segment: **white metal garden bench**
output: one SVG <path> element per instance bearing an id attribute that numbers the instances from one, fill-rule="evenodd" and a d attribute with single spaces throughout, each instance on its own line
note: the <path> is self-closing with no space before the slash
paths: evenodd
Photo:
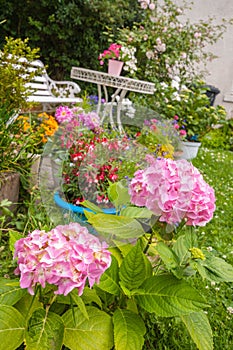
<path id="1" fill-rule="evenodd" d="M 82 99 L 76 96 L 81 90 L 78 84 L 74 82 L 68 81 L 56 81 L 51 79 L 48 75 L 45 66 L 40 60 L 36 60 L 29 63 L 28 66 L 29 71 L 37 70 L 41 73 L 35 75 L 32 81 L 25 85 L 30 89 L 31 93 L 27 98 L 27 102 L 40 103 L 44 111 L 51 109 L 57 104 L 74 103 L 82 102 Z M 20 58 L 20 62 L 25 59 Z"/>

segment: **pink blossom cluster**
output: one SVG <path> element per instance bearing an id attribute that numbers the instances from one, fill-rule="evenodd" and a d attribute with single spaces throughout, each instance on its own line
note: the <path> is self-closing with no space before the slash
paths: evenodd
<path id="1" fill-rule="evenodd" d="M 90 131 L 91 130 L 95 129 L 99 127 L 101 122 L 99 117 L 97 113 L 93 111 L 92 112 L 86 113 L 82 112 L 84 113 L 77 114 L 79 115 L 77 116 L 80 121 L 81 123 L 82 121 L 83 126 L 87 127 Z"/>
<path id="2" fill-rule="evenodd" d="M 45 289 L 46 283 L 57 286 L 59 288 L 53 293 L 66 295 L 76 287 L 80 296 L 88 279 L 90 288 L 94 283 L 98 283 L 101 276 L 111 263 L 110 253 L 105 242 L 100 243 L 99 239 L 88 232 L 87 228 L 82 226 L 77 223 L 71 223 L 67 225 L 60 225 L 48 232 L 36 230 L 29 234 L 28 236 L 17 241 L 15 245 L 15 249 L 14 258 L 17 258 L 18 265 L 14 274 L 20 274 L 20 284 L 21 288 L 27 288 L 29 293 L 33 295 L 35 286 L 39 284 Z"/>
<path id="3" fill-rule="evenodd" d="M 151 210 L 155 215 L 159 217 L 159 221 L 177 225 L 184 219 L 186 220 L 186 225 L 203 226 L 212 219 L 215 208 L 215 197 L 213 188 L 208 185 L 204 180 L 202 176 L 196 168 L 189 162 L 185 160 L 180 160 L 176 161 L 164 158 L 156 159 L 147 154 L 147 161 L 151 164 L 143 170 L 138 170 L 134 175 L 129 187 L 129 192 L 131 196 L 131 202 L 138 206 L 144 206 Z"/>
<path id="4" fill-rule="evenodd" d="M 99 54 L 99 56 L 98 58 L 100 62 L 100 65 L 104 65 L 104 60 L 107 59 L 118 59 L 120 58 L 121 46 L 120 44 L 112 43 L 107 50 L 104 50 L 103 53 Z"/>
<path id="5" fill-rule="evenodd" d="M 60 124 L 64 123 L 68 123 L 75 122 L 82 125 L 86 127 L 90 130 L 92 130 L 100 126 L 101 121 L 97 113 L 93 111 L 91 112 L 85 113 L 82 108 L 76 107 L 70 108 L 67 106 L 60 106 L 56 109 L 55 116 L 56 119 Z"/>
<path id="6" fill-rule="evenodd" d="M 138 1 L 140 4 L 142 9 L 146 9 L 148 8 L 153 11 L 155 8 L 155 3 L 151 2 L 153 1 L 147 0 L 138 0 Z"/>
<path id="7" fill-rule="evenodd" d="M 187 131 L 186 133 L 185 126 L 183 125 L 178 124 L 180 123 L 179 118 L 176 114 L 173 118 L 173 124 L 175 129 L 176 129 L 179 134 L 181 138 L 181 139 L 185 139 L 187 135 Z"/>

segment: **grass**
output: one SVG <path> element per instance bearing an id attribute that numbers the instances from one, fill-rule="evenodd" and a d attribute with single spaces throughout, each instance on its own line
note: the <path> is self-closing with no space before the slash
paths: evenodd
<path id="1" fill-rule="evenodd" d="M 200 227 L 195 229 L 201 245 L 206 246 L 215 251 L 216 255 L 221 257 L 233 265 L 233 246 L 232 242 L 233 232 L 233 152 L 222 150 L 212 150 L 205 148 L 199 150 L 198 157 L 192 162 L 201 172 L 206 181 L 214 188 L 216 197 L 216 209 L 213 220 L 204 227 Z M 233 339 L 232 327 L 233 321 L 233 314 L 229 312 L 233 309 L 233 283 L 216 284 L 207 282 L 198 277 L 195 280 L 195 285 L 206 297 L 211 306 L 207 311 L 214 337 L 214 349 L 220 350 L 227 350 L 232 349 Z M 150 330 L 146 344 L 144 349 L 153 350 L 194 350 L 197 348 L 190 338 L 186 330 L 178 319 L 161 319 L 154 318 L 155 327 L 151 327 L 154 319 L 150 319 Z M 12 222 L 14 226 L 13 229 L 21 231 L 25 235 L 30 231 L 37 229 L 51 229 L 51 223 L 38 197 L 39 193 L 36 191 L 31 196 L 31 200 L 27 199 L 26 205 L 27 211 L 23 208 Z M 12 275 L 14 267 L 8 243 L 8 236 L 6 231 L 2 231 L 2 237 L 0 241 L 0 276 L 8 275 Z"/>

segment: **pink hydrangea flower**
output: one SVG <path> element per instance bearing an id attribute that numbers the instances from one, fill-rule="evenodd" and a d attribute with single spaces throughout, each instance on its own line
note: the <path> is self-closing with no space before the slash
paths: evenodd
<path id="1" fill-rule="evenodd" d="M 20 284 L 21 288 L 27 288 L 29 293 L 33 295 L 35 287 L 38 283 L 44 288 L 46 283 L 55 285 L 58 289 L 53 293 L 66 295 L 76 287 L 80 296 L 88 279 L 89 285 L 91 288 L 94 283 L 99 283 L 100 277 L 111 264 L 111 258 L 105 242 L 100 242 L 98 238 L 90 234 L 85 226 L 83 227 L 77 223 L 71 223 L 68 225 L 60 225 L 48 232 L 36 230 L 31 233 L 25 238 L 18 240 L 15 245 L 15 249 L 14 258 L 17 258 L 18 266 L 15 271 L 15 274 L 20 274 Z"/>
<path id="2" fill-rule="evenodd" d="M 155 159 L 150 156 L 146 156 L 149 166 L 143 170 L 137 171 L 129 186 L 129 191 L 132 203 L 138 206 L 145 206 L 153 212 L 157 216 L 161 222 L 165 222 L 169 224 L 179 224 L 183 219 L 187 220 L 186 224 L 203 226 L 212 219 L 215 208 L 215 201 L 214 190 L 204 180 L 202 176 L 196 168 L 189 162 L 185 160 L 181 160 L 175 161 L 171 159 Z"/>

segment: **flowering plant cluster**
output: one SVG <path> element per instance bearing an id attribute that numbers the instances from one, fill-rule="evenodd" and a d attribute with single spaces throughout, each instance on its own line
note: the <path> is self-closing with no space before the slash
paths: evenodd
<path id="1" fill-rule="evenodd" d="M 188 2 L 184 0 L 181 4 L 177 5 L 171 0 L 166 0 L 160 3 L 149 0 L 138 0 L 143 16 L 143 21 L 140 23 L 136 23 L 130 28 L 123 28 L 118 31 L 117 41 L 127 47 L 135 47 L 137 61 L 140 68 L 137 73 L 137 78 L 156 82 L 170 82 L 175 76 L 179 76 L 183 81 L 193 81 L 194 77 L 201 76 L 201 72 L 197 70 L 197 63 L 206 63 L 208 59 L 213 59 L 214 55 L 205 48 L 215 43 L 223 34 L 226 29 L 226 21 L 222 20 L 221 24 L 215 24 L 214 18 L 210 17 L 207 21 L 200 21 L 196 23 L 192 23 L 188 20 L 184 21 L 182 17 L 186 11 L 190 9 Z"/>
<path id="2" fill-rule="evenodd" d="M 99 54 L 98 58 L 100 62 L 100 65 L 103 66 L 105 61 L 110 59 L 119 60 L 124 62 L 123 70 L 127 71 L 128 72 L 132 75 L 137 71 L 137 60 L 135 56 L 136 51 L 136 47 L 130 47 L 124 46 L 120 44 L 112 43 L 107 50 L 104 50 L 103 53 Z"/>
<path id="3" fill-rule="evenodd" d="M 126 181 L 117 182 L 110 185 L 108 194 L 116 208 L 116 215 L 102 213 L 99 207 L 85 201 L 84 205 L 92 211 L 85 210 L 85 214 L 88 222 L 82 224 L 92 226 L 90 231 L 76 223 L 58 226 L 48 232 L 37 230 L 16 242 L 14 256 L 17 260 L 16 274 L 20 274 L 20 280 L 0 279 L 0 287 L 3 292 L 0 299 L 1 311 L 0 315 L 4 322 L 0 338 L 6 349 L 16 349 L 22 344 L 29 348 L 43 348 L 59 350 L 64 346 L 72 350 L 79 348 L 85 350 L 96 349 L 100 350 L 123 349 L 141 350 L 153 346 L 158 339 L 153 336 L 157 318 L 173 318 L 186 328 L 199 350 L 213 349 L 213 337 L 208 317 L 208 302 L 201 291 L 195 288 L 194 277 L 198 274 L 204 279 L 212 283 L 233 282 L 233 267 L 207 247 L 199 247 L 196 226 L 203 226 L 211 220 L 215 207 L 214 191 L 203 179 L 197 168 L 185 160 L 160 159 L 147 155 L 147 167 L 136 171 L 127 188 Z M 17 336 L 9 342 L 4 335 L 4 330 L 17 332 Z"/>
<path id="4" fill-rule="evenodd" d="M 156 109 L 160 115 L 167 118 L 173 122 L 175 128 L 179 133 L 182 140 L 195 141 L 201 141 L 204 135 L 208 133 L 215 126 L 224 122 L 226 118 L 226 111 L 224 107 L 219 105 L 215 106 L 210 106 L 210 101 L 206 94 L 208 88 L 202 80 L 191 86 L 182 85 L 179 78 L 175 77 L 170 84 L 162 82 L 158 91 L 158 101 L 155 102 Z"/>
<path id="5" fill-rule="evenodd" d="M 177 225 L 183 220 L 190 226 L 203 226 L 212 219 L 215 208 L 215 201 L 214 190 L 204 180 L 202 176 L 196 168 L 190 163 L 184 160 L 179 160 L 175 162 L 170 159 L 156 159 L 148 155 L 147 159 L 150 164 L 147 168 L 137 171 L 130 184 L 129 191 L 132 203 L 138 206 L 144 206 L 151 210 L 155 216 L 159 217 L 159 221 L 173 225 Z"/>
<path id="6" fill-rule="evenodd" d="M 68 157 L 63 164 L 63 191 L 68 200 L 74 204 L 78 205 L 88 198 L 99 204 L 109 202 L 107 194 L 107 190 L 109 183 L 119 180 L 118 173 L 120 163 L 115 160 L 128 146 L 127 138 L 114 137 L 114 132 L 106 131 L 100 126 L 100 119 L 96 112 L 85 112 L 76 107 L 71 109 L 66 106 L 60 106 L 56 111 L 55 115 L 60 124 L 60 128 L 62 132 L 60 137 L 61 147 L 68 150 Z M 102 153 L 102 159 L 99 158 Z"/>
<path id="7" fill-rule="evenodd" d="M 67 200 L 76 205 L 80 205 L 86 198 L 98 204 L 105 204 L 109 203 L 108 190 L 109 184 L 125 178 L 131 178 L 136 170 L 140 168 L 143 164 L 142 160 L 145 154 L 149 152 L 159 157 L 173 157 L 174 149 L 172 145 L 170 135 L 162 134 L 163 125 L 159 121 L 154 119 L 147 121 L 145 126 L 139 131 L 130 132 L 130 130 L 123 136 L 112 130 L 104 129 L 100 126 L 100 119 L 96 112 L 85 112 L 76 107 L 72 108 L 65 106 L 60 106 L 56 111 L 55 116 L 60 123 L 60 136 L 61 148 L 68 150 L 68 156 L 63 163 L 63 183 L 62 188 Z"/>
<path id="8" fill-rule="evenodd" d="M 48 138 L 54 135 L 58 128 L 58 124 L 54 116 L 48 114 L 44 112 L 34 116 L 35 115 L 27 116 L 21 115 L 17 118 L 20 119 L 23 123 L 23 132 L 28 133 L 33 133 L 34 137 L 38 139 L 38 145 L 40 142 L 43 144 L 47 142 Z"/>
<path id="9" fill-rule="evenodd" d="M 48 284 L 57 286 L 57 290 L 53 293 L 66 295 L 74 289 L 77 289 L 78 295 L 82 295 L 87 279 L 90 287 L 99 282 L 100 277 L 111 264 L 110 252 L 106 249 L 107 245 L 101 242 L 95 237 L 88 232 L 87 228 L 81 226 L 77 223 L 72 223 L 68 225 L 60 225 L 48 232 L 37 230 L 31 232 L 28 236 L 17 241 L 15 245 L 15 249 L 14 258 L 17 258 L 18 266 L 15 271 L 15 274 L 20 274 L 20 284 L 21 288 L 27 288 L 29 293 L 35 295 L 35 288 L 40 285 L 44 288 Z"/>

